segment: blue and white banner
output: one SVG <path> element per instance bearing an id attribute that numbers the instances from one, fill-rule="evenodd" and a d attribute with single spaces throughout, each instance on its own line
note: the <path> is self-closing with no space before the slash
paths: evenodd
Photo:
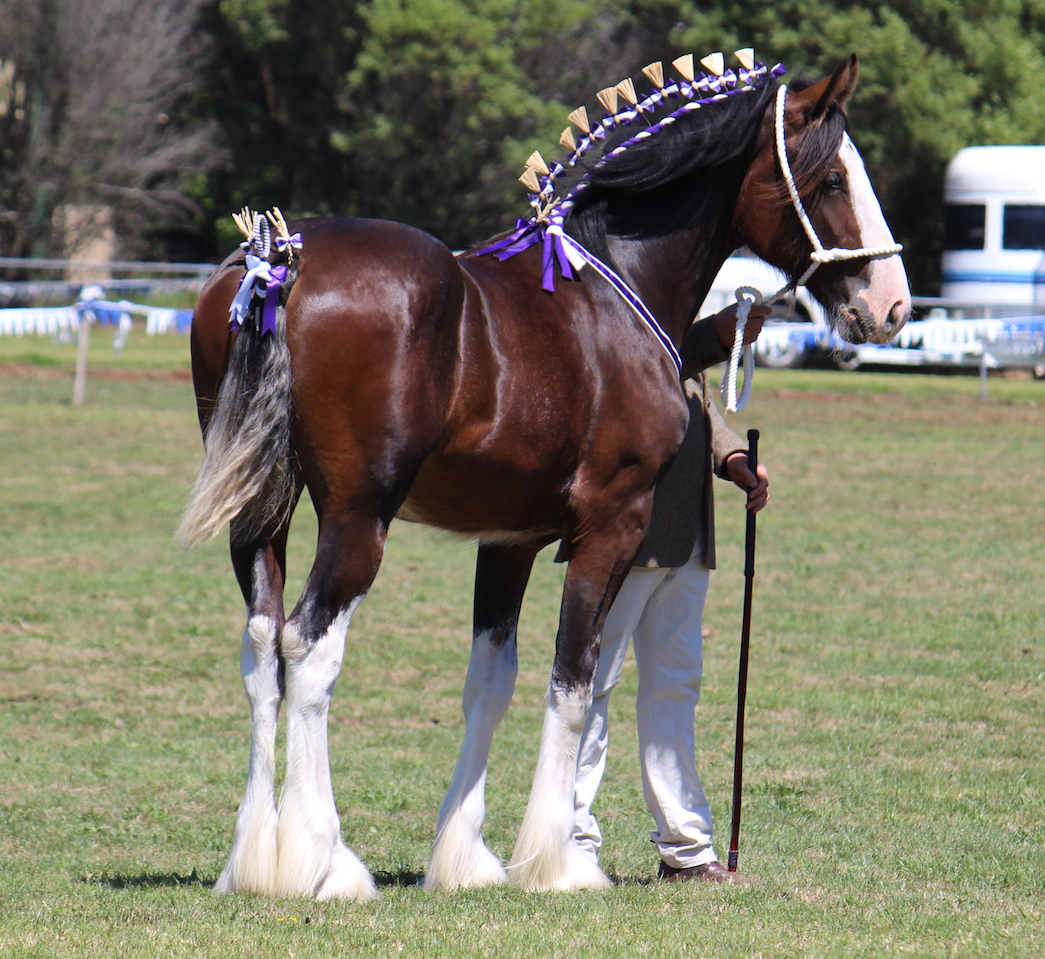
<path id="1" fill-rule="evenodd" d="M 36 307 L 0 309 L 0 336 L 24 336 L 28 335 L 57 336 L 78 333 L 84 315 L 89 314 L 89 322 L 116 327 L 122 335 L 131 328 L 132 316 L 145 317 L 147 336 L 174 332 L 185 335 L 191 327 L 192 310 L 160 308 L 124 301 L 111 301 L 99 299 L 86 299 L 68 307 Z"/>

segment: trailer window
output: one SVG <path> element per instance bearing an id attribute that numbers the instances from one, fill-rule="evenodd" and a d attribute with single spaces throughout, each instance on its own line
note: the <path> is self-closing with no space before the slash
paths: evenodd
<path id="1" fill-rule="evenodd" d="M 1045 250 L 1045 205 L 1010 205 L 1006 204 L 1003 211 L 1003 248 L 1017 250 Z"/>
<path id="2" fill-rule="evenodd" d="M 985 245 L 985 229 L 986 207 L 982 204 L 945 205 L 945 250 L 983 250 Z"/>

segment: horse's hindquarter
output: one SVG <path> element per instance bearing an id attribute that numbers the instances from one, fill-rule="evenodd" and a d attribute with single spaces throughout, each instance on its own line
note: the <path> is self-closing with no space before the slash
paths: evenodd
<path id="1" fill-rule="evenodd" d="M 304 236 L 300 272 L 287 303 L 287 335 L 292 361 L 295 450 L 317 507 L 331 495 L 337 505 L 371 507 L 376 497 L 382 513 L 396 509 L 415 470 L 441 436 L 452 385 L 463 284 L 453 256 L 442 243 L 419 231 L 396 223 L 368 220 L 333 220 L 296 223 Z"/>
<path id="2" fill-rule="evenodd" d="M 554 295 L 541 290 L 537 249 L 502 263 L 491 256 L 460 258 L 467 283 L 454 395 L 442 439 L 422 467 L 400 515 L 451 530 L 489 538 L 538 540 L 558 537 L 578 502 L 598 489 L 615 502 L 635 490 L 646 491 L 662 464 L 675 453 L 685 428 L 686 410 L 674 375 L 655 341 L 641 328 L 619 298 L 594 279 L 585 284 L 560 281 Z"/>

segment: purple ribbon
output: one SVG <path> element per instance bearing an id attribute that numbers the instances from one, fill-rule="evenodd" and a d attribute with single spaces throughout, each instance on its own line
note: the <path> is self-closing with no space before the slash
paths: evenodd
<path id="1" fill-rule="evenodd" d="M 302 248 L 302 241 L 301 234 L 298 232 L 293 234 L 288 238 L 280 236 L 276 238 L 275 243 L 278 251 L 282 252 L 289 246 L 294 249 L 298 250 Z"/>
<path id="2" fill-rule="evenodd" d="M 539 236 L 536 230 L 536 225 L 527 219 L 517 218 L 515 231 L 506 238 L 495 243 L 479 251 L 476 255 L 482 255 L 488 253 L 494 253 L 498 254 L 498 259 L 502 261 L 524 250 L 538 242 Z"/>
<path id="3" fill-rule="evenodd" d="M 563 278 L 572 282 L 575 278 L 572 267 L 566 252 L 562 235 L 549 235 L 546 226 L 542 226 L 541 231 L 544 245 L 542 256 L 542 288 L 549 292 L 554 292 L 554 262 L 557 260 Z"/>
<path id="4" fill-rule="evenodd" d="M 275 337 L 277 330 L 276 317 L 280 288 L 287 275 L 287 266 L 279 265 L 271 268 L 269 272 L 269 279 L 265 285 L 262 330 L 262 336 L 270 333 Z"/>
<path id="5" fill-rule="evenodd" d="M 554 292 L 554 265 L 557 260 L 563 278 L 572 281 L 576 279 L 561 236 L 547 234 L 547 223 L 537 223 L 520 218 L 517 222 L 515 231 L 506 238 L 488 247 L 478 251 L 476 255 L 494 253 L 501 262 L 540 242 L 543 246 L 542 253 L 542 288 L 548 292 Z"/>

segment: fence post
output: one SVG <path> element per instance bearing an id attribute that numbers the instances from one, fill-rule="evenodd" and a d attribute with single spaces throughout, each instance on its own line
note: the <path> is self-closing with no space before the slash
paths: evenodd
<path id="1" fill-rule="evenodd" d="M 87 375 L 89 336 L 90 323 L 93 318 L 93 312 L 83 309 L 80 313 L 80 323 L 73 398 L 73 407 L 79 407 L 83 405 L 85 398 Z"/>

